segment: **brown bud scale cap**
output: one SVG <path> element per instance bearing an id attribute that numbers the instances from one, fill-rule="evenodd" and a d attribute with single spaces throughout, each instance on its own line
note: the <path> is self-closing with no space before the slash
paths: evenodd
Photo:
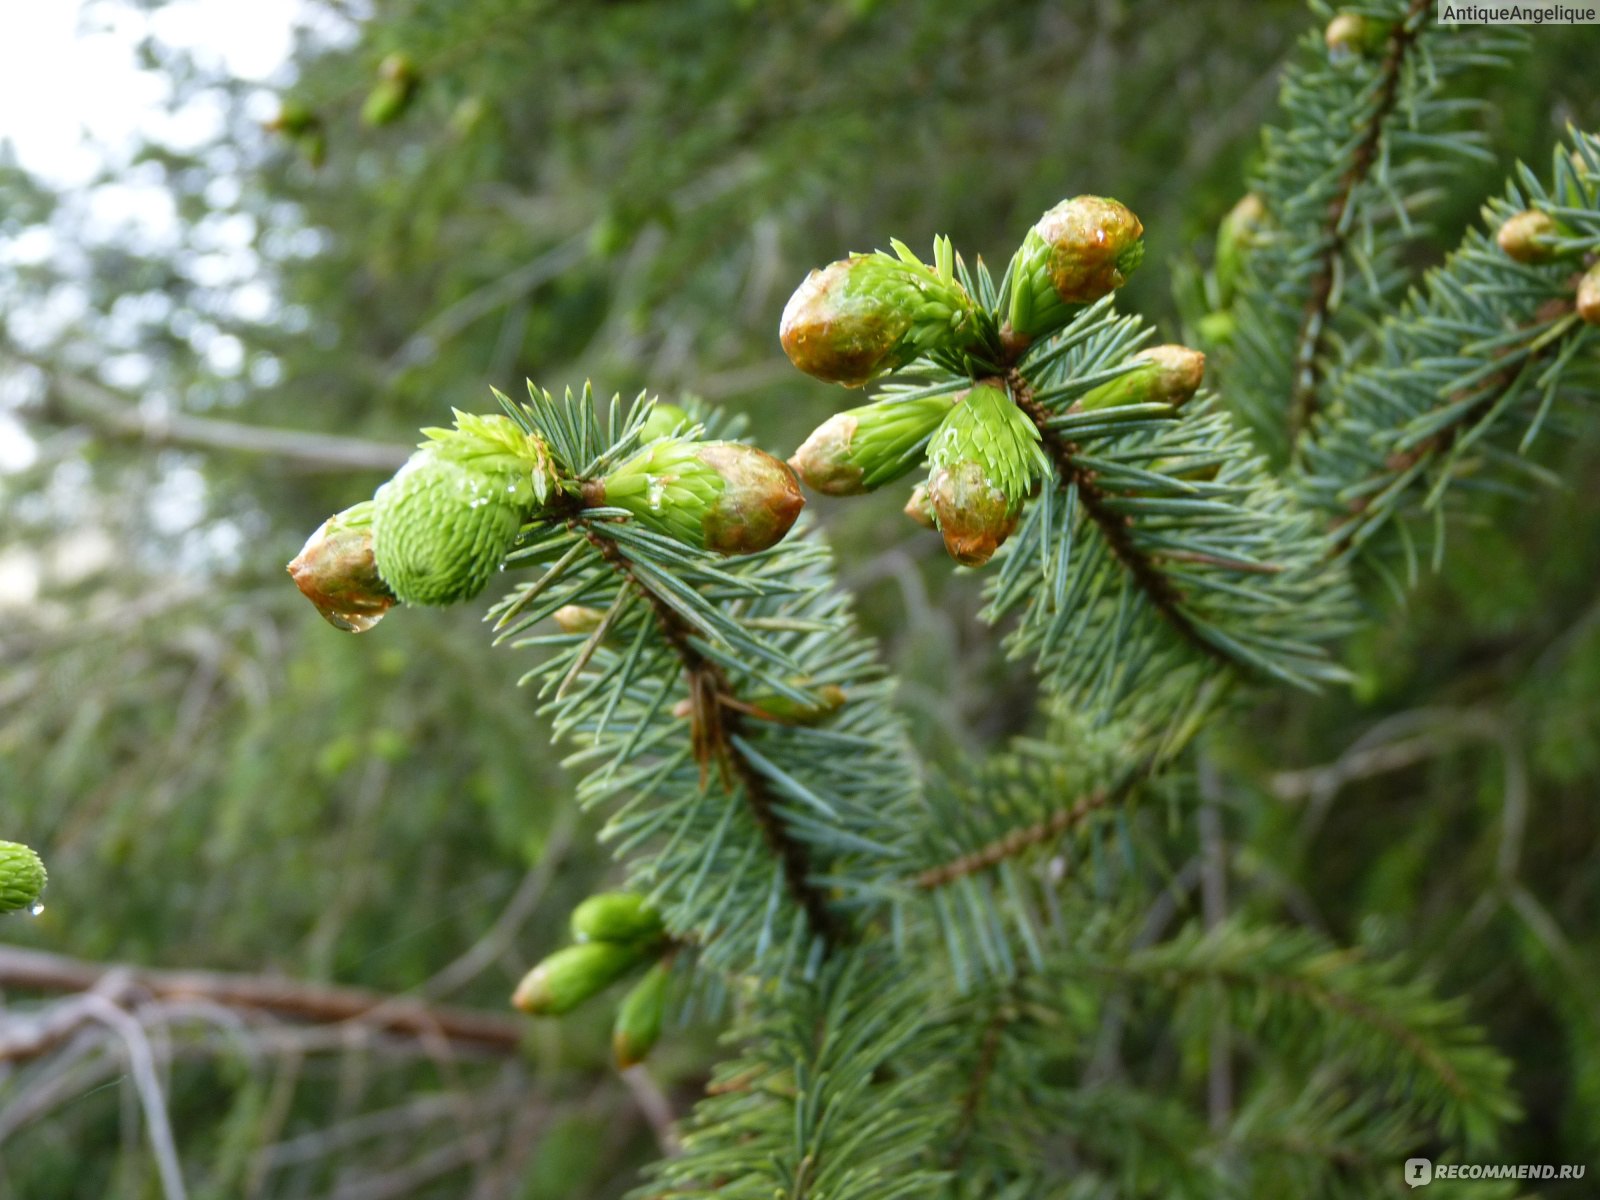
<path id="1" fill-rule="evenodd" d="M 788 464 L 805 485 L 824 495 L 837 496 L 859 495 L 868 490 L 862 485 L 863 473 L 861 467 L 850 462 L 849 448 L 858 426 L 858 419 L 850 413 L 837 413 L 816 429 L 789 459 Z"/>
<path id="2" fill-rule="evenodd" d="M 785 537 L 806 504 L 792 469 L 782 461 L 754 447 L 736 442 L 707 443 L 696 453 L 700 460 L 717 471 L 726 487 L 704 519 L 705 548 L 724 555 L 752 554 L 769 548 Z"/>

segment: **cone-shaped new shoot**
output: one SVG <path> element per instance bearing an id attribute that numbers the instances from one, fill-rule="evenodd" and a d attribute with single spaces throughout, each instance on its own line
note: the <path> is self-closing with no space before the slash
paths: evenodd
<path id="1" fill-rule="evenodd" d="M 405 113 L 414 99 L 420 83 L 418 72 L 409 57 L 399 52 L 385 58 L 380 66 L 378 83 L 368 95 L 363 106 L 361 116 L 365 124 L 376 127 L 392 123 Z"/>
<path id="2" fill-rule="evenodd" d="M 885 401 L 837 413 L 816 429 L 788 462 L 805 485 L 825 495 L 840 496 L 863 494 L 904 476 L 923 461 L 925 444 L 959 398 L 953 394 L 898 401 Z"/>
<path id="3" fill-rule="evenodd" d="M 1143 258 L 1142 224 L 1133 212 L 1112 198 L 1081 196 L 1063 201 L 1045 213 L 1027 233 L 1010 266 L 1009 305 L 1001 338 L 1014 353 L 1065 325 L 1078 307 L 1095 302 L 1124 284 Z"/>
<path id="4" fill-rule="evenodd" d="M 1527 264 L 1541 264 L 1555 261 L 1572 253 L 1556 246 L 1554 241 L 1570 233 L 1555 218 L 1540 210 L 1525 210 L 1510 217 L 1501 226 L 1497 235 L 1497 242 L 1501 250 L 1514 260 Z"/>
<path id="5" fill-rule="evenodd" d="M 627 994 L 618 1010 L 613 1031 L 613 1053 L 618 1068 L 623 1070 L 643 1062 L 659 1039 L 664 1022 L 671 967 L 664 961 L 653 965 Z"/>
<path id="6" fill-rule="evenodd" d="M 787 355 L 797 368 L 824 381 L 855 387 L 926 354 L 976 345 L 981 339 L 978 307 L 955 278 L 948 241 L 936 244 L 937 267 L 928 267 L 898 241 L 893 243 L 897 255 L 877 253 L 849 257 L 812 272 L 790 298 L 780 321 L 780 340 Z"/>
<path id="7" fill-rule="evenodd" d="M 1590 325 L 1600 326 L 1600 263 L 1590 268 L 1580 279 L 1576 296 L 1576 308 L 1581 318 Z"/>
<path id="8" fill-rule="evenodd" d="M 652 956 L 654 952 L 647 944 L 591 941 L 559 949 L 543 960 L 523 977 L 512 997 L 512 1004 L 521 1011 L 538 1016 L 564 1014 L 605 989 Z"/>
<path id="9" fill-rule="evenodd" d="M 375 560 L 380 575 L 400 600 L 409 604 L 444 605 L 476 597 L 501 565 L 528 516 L 547 499 L 554 478 L 544 444 L 503 415 L 479 416 L 455 412 L 455 429 L 425 429 L 428 439 L 399 472 L 376 492 L 372 522 Z"/>
<path id="10" fill-rule="evenodd" d="M 35 851 L 23 844 L 0 840 L 0 914 L 33 908 L 38 902 L 47 881 L 47 874 L 43 862 Z"/>
<path id="11" fill-rule="evenodd" d="M 784 462 L 754 447 L 735 442 L 701 442 L 668 437 L 655 442 L 602 479 L 585 485 L 584 498 L 589 505 L 622 507 L 642 523 L 688 545 L 728 556 L 764 551 L 785 537 L 805 503 L 793 473 Z"/>
<path id="12" fill-rule="evenodd" d="M 569 921 L 574 939 L 579 942 L 600 941 L 626 943 L 655 940 L 662 936 L 664 928 L 660 915 L 637 894 L 626 892 L 608 892 L 590 896 L 575 908 Z"/>
<path id="13" fill-rule="evenodd" d="M 832 684 L 816 687 L 806 678 L 792 681 L 796 687 L 808 689 L 813 698 L 810 702 L 803 703 L 792 697 L 781 693 L 752 693 L 747 702 L 756 711 L 753 715 L 783 724 L 798 725 L 816 725 L 839 710 L 847 702 L 847 694 L 840 686 Z"/>
<path id="14" fill-rule="evenodd" d="M 1051 469 L 1041 447 L 1039 431 L 1010 398 L 1004 387 L 991 381 L 975 385 L 945 421 L 931 443 L 928 492 L 948 553 L 963 565 L 976 566 L 986 563 L 1015 528 L 1023 503 Z"/>
<path id="15" fill-rule="evenodd" d="M 373 627 L 396 602 L 395 594 L 382 579 L 375 563 L 372 522 L 374 502 L 364 501 L 329 518 L 317 529 L 287 568 L 297 586 L 329 623 L 346 632 L 361 633 Z"/>
<path id="16" fill-rule="evenodd" d="M 1132 367 L 1123 374 L 1085 393 L 1073 406 L 1074 411 L 1088 411 L 1134 404 L 1163 403 L 1178 408 L 1193 397 L 1204 378 L 1205 354 L 1178 344 L 1167 344 L 1145 349 L 1131 356 Z"/>

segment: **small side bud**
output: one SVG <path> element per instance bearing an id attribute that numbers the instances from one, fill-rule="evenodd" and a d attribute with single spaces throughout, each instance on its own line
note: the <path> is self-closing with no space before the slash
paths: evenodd
<path id="1" fill-rule="evenodd" d="M 780 322 L 780 342 L 794 366 L 818 379 L 856 388 L 925 354 L 959 347 L 974 340 L 979 309 L 958 282 L 921 263 L 880 253 L 853 256 L 812 272 L 788 300 Z"/>
<path id="2" fill-rule="evenodd" d="M 1501 226 L 1497 235 L 1497 243 L 1502 251 L 1516 261 L 1527 264 L 1545 264 L 1566 256 L 1570 253 L 1554 246 L 1552 242 L 1568 233 L 1555 218 L 1539 210 L 1526 210 L 1510 217 Z"/>
<path id="3" fill-rule="evenodd" d="M 375 127 L 391 124 L 409 109 L 420 85 L 420 76 L 410 58 L 401 52 L 386 57 L 380 65 L 378 82 L 364 102 L 361 117 L 365 124 Z"/>
<path id="4" fill-rule="evenodd" d="M 1111 198 L 1081 196 L 1060 202 L 1044 214 L 1025 237 L 1012 262 L 1010 303 L 1002 338 L 1014 354 L 1039 337 L 1050 334 L 1067 323 L 1076 307 L 1093 303 L 1123 285 L 1143 258 L 1143 225 L 1131 210 Z"/>
<path id="5" fill-rule="evenodd" d="M 515 543 L 524 521 L 547 499 L 555 478 L 544 444 L 503 415 L 479 416 L 457 412 L 455 428 L 423 430 L 428 439 L 403 467 L 373 498 L 373 547 L 378 572 L 399 599 L 409 604 L 445 605 L 470 599 L 481 592 Z"/>
<path id="6" fill-rule="evenodd" d="M 575 908 L 570 919 L 571 932 L 577 942 L 602 941 L 625 943 L 656 940 L 664 933 L 664 926 L 660 915 L 637 894 L 626 892 L 608 892 L 590 896 Z"/>
<path id="7" fill-rule="evenodd" d="M 1200 386 L 1204 376 L 1205 354 L 1178 344 L 1167 344 L 1142 350 L 1129 358 L 1135 365 L 1123 374 L 1085 394 L 1073 405 L 1074 411 L 1088 411 L 1140 403 L 1162 403 L 1178 408 L 1192 398 Z"/>
<path id="8" fill-rule="evenodd" d="M 1214 273 L 1218 291 L 1218 301 L 1224 305 L 1230 303 L 1249 254 L 1261 244 L 1268 219 L 1265 203 L 1257 193 L 1248 193 L 1240 199 L 1219 224 L 1215 254 Z"/>
<path id="9" fill-rule="evenodd" d="M 38 903 L 47 881 L 47 872 L 38 854 L 28 846 L 16 842 L 0 841 L 0 914 L 34 908 Z"/>
<path id="10" fill-rule="evenodd" d="M 836 413 L 814 431 L 788 462 L 805 485 L 825 495 L 840 496 L 863 494 L 902 477 L 922 462 L 927 441 L 959 398 L 949 394 L 902 401 L 889 400 Z"/>
<path id="11" fill-rule="evenodd" d="M 1394 27 L 1391 23 L 1358 12 L 1340 12 L 1327 25 L 1324 38 L 1330 60 L 1337 63 L 1375 54 L 1383 48 Z"/>
<path id="12" fill-rule="evenodd" d="M 816 725 L 843 707 L 847 700 L 847 695 L 843 688 L 832 684 L 815 687 L 806 679 L 794 681 L 796 686 L 810 691 L 812 699 L 803 703 L 788 695 L 777 693 L 764 693 L 750 696 L 749 703 L 759 716 L 783 724 L 809 726 Z"/>
<path id="13" fill-rule="evenodd" d="M 666 962 L 659 962 L 650 968 L 627 994 L 618 1010 L 613 1031 L 613 1053 L 618 1068 L 625 1070 L 643 1061 L 659 1040 L 663 1028 L 670 977 L 670 968 Z"/>
<path id="14" fill-rule="evenodd" d="M 374 557 L 372 520 L 374 503 L 366 500 L 326 520 L 308 540 L 287 569 L 299 589 L 330 624 L 345 632 L 362 633 L 374 627 L 396 602 L 396 596 L 380 576 Z"/>
<path id="15" fill-rule="evenodd" d="M 579 605 L 566 605 L 559 608 L 552 614 L 552 618 L 557 626 L 562 632 L 570 634 L 588 634 L 599 628 L 605 615 L 601 610 L 591 607 Z"/>
<path id="16" fill-rule="evenodd" d="M 511 998 L 514 1007 L 532 1016 L 562 1015 L 610 986 L 643 961 L 649 954 L 636 945 L 601 941 L 593 941 L 563 948 L 548 956 L 523 977 Z"/>
<path id="17" fill-rule="evenodd" d="M 1600 263 L 1589 268 L 1579 281 L 1576 297 L 1576 308 L 1582 319 L 1589 324 L 1600 326 Z"/>
<path id="18" fill-rule="evenodd" d="M 657 441 L 604 478 L 585 487 L 585 499 L 590 506 L 608 505 L 623 508 L 639 521 L 686 544 L 725 555 L 753 554 L 771 547 L 789 532 L 805 503 L 793 473 L 785 463 L 754 447 L 734 442 L 699 442 L 669 438 Z"/>
<path id="19" fill-rule="evenodd" d="M 1040 433 L 1013 402 L 1004 388 L 994 383 L 981 383 L 971 388 L 965 399 L 943 423 L 930 448 L 928 494 L 949 554 L 964 565 L 977 566 L 985 564 L 1015 529 L 1024 502 L 1051 470 L 1040 446 Z"/>
<path id="20" fill-rule="evenodd" d="M 1213 346 L 1225 346 L 1231 343 L 1236 335 L 1238 326 L 1236 316 L 1229 310 L 1217 310 L 1201 316 L 1196 325 L 1196 330 L 1201 340 Z"/>

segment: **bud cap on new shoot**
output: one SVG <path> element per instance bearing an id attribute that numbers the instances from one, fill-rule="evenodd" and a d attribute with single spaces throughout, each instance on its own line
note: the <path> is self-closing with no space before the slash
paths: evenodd
<path id="1" fill-rule="evenodd" d="M 1028 232 L 1011 263 L 1007 324 L 1001 338 L 1015 351 L 1067 324 L 1077 307 L 1093 303 L 1122 286 L 1143 258 L 1142 224 L 1132 210 L 1110 198 L 1081 196 L 1063 201 L 1047 211 Z"/>
<path id="2" fill-rule="evenodd" d="M 780 341 L 795 367 L 821 380 L 856 388 L 925 354 L 971 346 L 981 340 L 979 309 L 953 275 L 953 256 L 947 240 L 936 242 L 936 267 L 927 266 L 899 241 L 892 243 L 897 254 L 855 255 L 812 272 L 789 299 L 780 322 Z"/>
<path id="3" fill-rule="evenodd" d="M 329 623 L 341 630 L 354 633 L 365 632 L 373 627 L 396 602 L 395 594 L 381 578 L 374 559 L 372 521 L 374 502 L 364 501 L 329 518 L 317 529 L 287 568 L 297 586 Z"/>
<path id="4" fill-rule="evenodd" d="M 1000 385 L 988 381 L 974 386 L 941 426 L 930 447 L 929 460 L 932 467 L 927 491 L 948 551 L 962 565 L 977 566 L 986 563 L 1015 528 L 1024 501 L 1050 473 L 1050 464 L 1040 445 L 1041 434 Z"/>
<path id="5" fill-rule="evenodd" d="M 1600 326 L 1600 263 L 1588 269 L 1579 281 L 1576 297 L 1576 308 L 1581 318 L 1590 325 Z"/>
<path id="6" fill-rule="evenodd" d="M 1195 395 L 1204 377 L 1205 354 L 1178 344 L 1167 344 L 1144 349 L 1131 356 L 1128 361 L 1133 364 L 1126 372 L 1084 394 L 1073 405 L 1074 411 L 1087 411 L 1144 403 L 1162 403 L 1178 408 Z"/>
<path id="7" fill-rule="evenodd" d="M 923 461 L 925 444 L 960 397 L 947 394 L 904 400 L 889 400 L 837 413 L 816 429 L 788 462 L 806 486 L 826 495 L 839 496 L 863 494 L 902 477 Z"/>
<path id="8" fill-rule="evenodd" d="M 668 437 L 653 443 L 601 480 L 585 485 L 585 498 L 588 505 L 621 507 L 644 524 L 689 546 L 727 555 L 751 554 L 767 549 L 785 537 L 805 504 L 792 470 L 782 461 L 754 447 L 734 442 L 701 442 Z"/>
<path id="9" fill-rule="evenodd" d="M 1541 264 L 1554 261 L 1571 253 L 1553 246 L 1554 240 L 1567 235 L 1568 231 L 1552 216 L 1539 210 L 1525 210 L 1510 217 L 1501 226 L 1497 235 L 1497 243 L 1502 251 L 1516 261 L 1527 264 Z"/>

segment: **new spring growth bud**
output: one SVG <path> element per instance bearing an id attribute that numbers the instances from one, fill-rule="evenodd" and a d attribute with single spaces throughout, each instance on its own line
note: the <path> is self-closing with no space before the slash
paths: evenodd
<path id="1" fill-rule="evenodd" d="M 372 629 L 397 600 L 394 593 L 382 579 L 375 563 L 372 522 L 374 502 L 366 500 L 329 518 L 313 534 L 287 568 L 297 586 L 329 623 L 345 632 L 359 633 Z"/>
<path id="2" fill-rule="evenodd" d="M 1196 331 L 1202 341 L 1213 346 L 1225 346 L 1232 342 L 1237 333 L 1237 319 L 1230 310 L 1218 310 L 1206 314 L 1197 321 Z"/>
<path id="3" fill-rule="evenodd" d="M 557 609 L 552 615 L 553 620 L 562 632 L 570 634 L 589 634 L 599 627 L 605 615 L 601 610 L 592 607 L 577 605 L 566 605 Z"/>
<path id="4" fill-rule="evenodd" d="M 626 892 L 608 892 L 587 897 L 571 914 L 570 925 L 574 939 L 579 942 L 600 941 L 627 943 L 656 940 L 664 933 L 664 926 L 660 915 L 638 895 Z"/>
<path id="5" fill-rule="evenodd" d="M 897 401 L 889 400 L 836 413 L 814 431 L 788 462 L 802 481 L 814 490 L 834 497 L 866 493 L 905 475 L 923 461 L 925 444 L 960 397 L 952 394 Z"/>
<path id="6" fill-rule="evenodd" d="M 1268 219 L 1265 204 L 1257 193 L 1248 193 L 1240 199 L 1219 224 L 1215 253 L 1214 272 L 1218 293 L 1218 302 L 1225 306 L 1230 303 L 1249 253 L 1261 244 Z"/>
<path id="7" fill-rule="evenodd" d="M 653 443 L 605 478 L 585 484 L 584 499 L 591 506 L 615 506 L 626 510 L 642 523 L 688 545 L 726 555 L 752 554 L 766 549 L 784 538 L 805 503 L 791 469 L 782 461 L 754 447 L 732 442 L 699 442 L 670 437 Z"/>
<path id="8" fill-rule="evenodd" d="M 1600 263 L 1589 268 L 1579 281 L 1576 297 L 1576 307 L 1579 314 L 1584 321 L 1592 325 L 1600 326 Z"/>
<path id="9" fill-rule="evenodd" d="M 668 436 L 693 423 L 687 411 L 678 405 L 659 402 L 652 408 L 641 429 L 641 444 L 646 444 L 659 438 Z"/>
<path id="10" fill-rule="evenodd" d="M 903 511 L 911 520 L 929 530 L 937 530 L 937 522 L 926 481 L 915 486 Z"/>
<path id="11" fill-rule="evenodd" d="M 386 57 L 380 65 L 379 81 L 366 98 L 361 116 L 364 123 L 375 127 L 389 124 L 398 119 L 411 105 L 420 83 L 420 78 L 410 58 L 402 53 L 394 53 Z"/>
<path id="12" fill-rule="evenodd" d="M 789 299 L 781 318 L 779 339 L 792 363 L 801 370 L 821 380 L 855 388 L 922 355 L 944 350 L 956 350 L 980 340 L 978 308 L 953 275 L 953 258 L 946 241 L 936 244 L 937 268 L 926 266 L 900 242 L 893 242 L 897 257 L 882 253 L 856 255 L 812 272 Z"/>
<path id="13" fill-rule="evenodd" d="M 305 105 L 293 100 L 285 99 L 275 119 L 266 123 L 265 128 L 269 131 L 283 134 L 305 157 L 312 167 L 321 167 L 325 161 L 327 148 L 326 131 L 321 117 Z"/>
<path id="14" fill-rule="evenodd" d="M 531 1015 L 562 1015 L 610 986 L 650 956 L 650 951 L 634 943 L 592 941 L 563 948 L 548 956 L 524 976 L 513 994 L 512 1003 L 518 1009 Z"/>
<path id="15" fill-rule="evenodd" d="M 1553 245 L 1554 240 L 1567 235 L 1568 231 L 1552 216 L 1539 210 L 1525 210 L 1507 219 L 1498 230 L 1497 241 L 1502 251 L 1516 261 L 1527 264 L 1540 264 L 1552 262 L 1573 252 L 1560 249 Z"/>
<path id="16" fill-rule="evenodd" d="M 1023 503 L 1052 469 L 1040 445 L 1040 433 L 999 385 L 988 381 L 974 386 L 941 426 L 930 447 L 929 495 L 948 553 L 963 565 L 976 566 L 986 563 L 1015 528 Z"/>
<path id="17" fill-rule="evenodd" d="M 1133 355 L 1128 361 L 1135 365 L 1121 375 L 1089 391 L 1075 402 L 1072 411 L 1089 411 L 1132 404 L 1163 403 L 1178 408 L 1192 398 L 1203 380 L 1205 365 L 1205 354 L 1181 345 L 1168 344 L 1148 348 Z"/>
<path id="18" fill-rule="evenodd" d="M 618 1068 L 625 1070 L 643 1061 L 658 1041 L 663 1027 L 671 969 L 666 962 L 657 962 L 629 991 L 618 1010 L 613 1031 L 613 1053 Z"/>
<path id="19" fill-rule="evenodd" d="M 0 914 L 32 908 L 37 904 L 47 881 L 47 872 L 38 854 L 26 845 L 0 840 Z"/>
<path id="20" fill-rule="evenodd" d="M 374 497 L 373 531 L 375 560 L 379 573 L 399 599 L 409 604 L 444 605 L 472 598 L 483 589 L 515 542 L 524 520 L 547 499 L 555 477 L 544 444 L 503 415 L 479 416 L 455 412 L 455 429 L 425 429 L 428 440 Z"/>
<path id="21" fill-rule="evenodd" d="M 1010 303 L 1002 339 L 1015 354 L 1039 337 L 1052 333 L 1067 323 L 1077 307 L 1095 302 L 1124 284 L 1143 257 L 1142 224 L 1132 211 L 1113 199 L 1092 196 L 1081 196 L 1063 201 L 1047 211 L 1028 232 L 1010 264 Z"/>
<path id="22" fill-rule="evenodd" d="M 1394 27 L 1391 23 L 1357 12 L 1341 12 L 1332 19 L 1325 29 L 1325 42 L 1331 62 L 1339 63 L 1374 54 L 1383 48 Z"/>
<path id="23" fill-rule="evenodd" d="M 847 702 L 847 694 L 840 686 L 832 684 L 813 687 L 808 679 L 795 680 L 796 686 L 809 689 L 812 699 L 804 703 L 783 693 L 759 693 L 749 697 L 749 703 L 759 717 L 782 724 L 808 726 L 816 725 L 839 710 Z"/>

